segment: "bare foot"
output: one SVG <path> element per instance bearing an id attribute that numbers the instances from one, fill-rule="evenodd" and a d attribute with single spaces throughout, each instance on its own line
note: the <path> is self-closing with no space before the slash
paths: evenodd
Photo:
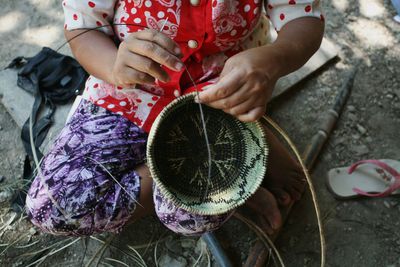
<path id="1" fill-rule="evenodd" d="M 266 188 L 260 187 L 252 197 L 247 200 L 246 205 L 251 209 L 257 214 L 260 215 L 258 223 L 259 227 L 268 234 L 270 235 L 274 233 L 274 231 L 280 228 L 282 224 L 282 219 L 281 214 L 278 208 L 277 202 L 274 196 Z"/>
<path id="2" fill-rule="evenodd" d="M 294 158 L 290 154 L 286 148 L 272 132 L 268 128 L 264 127 L 266 133 L 269 146 L 269 151 L 267 173 L 262 185 L 270 191 L 276 198 L 279 204 L 283 206 L 287 206 L 291 203 L 300 199 L 305 185 L 305 176 L 300 166 Z"/>

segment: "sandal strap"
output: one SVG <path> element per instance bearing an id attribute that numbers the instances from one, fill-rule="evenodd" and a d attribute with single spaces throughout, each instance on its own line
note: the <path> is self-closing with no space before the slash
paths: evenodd
<path id="1" fill-rule="evenodd" d="M 400 173 L 385 163 L 381 161 L 377 160 L 364 160 L 357 162 L 350 167 L 348 171 L 349 174 L 353 173 L 358 166 L 362 164 L 371 164 L 376 165 L 393 176 L 394 180 L 388 188 L 384 191 L 380 193 L 369 193 L 362 190 L 358 188 L 353 188 L 353 191 L 360 195 L 372 197 L 385 197 L 390 195 L 395 191 L 400 188 Z"/>

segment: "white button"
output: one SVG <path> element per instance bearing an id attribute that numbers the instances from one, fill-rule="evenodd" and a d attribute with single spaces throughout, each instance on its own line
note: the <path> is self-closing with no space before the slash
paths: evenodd
<path id="1" fill-rule="evenodd" d="M 174 90 L 174 95 L 175 97 L 179 97 L 181 95 L 179 90 L 175 89 L 177 90 Z"/>
<path id="2" fill-rule="evenodd" d="M 194 49 L 198 47 L 198 42 L 195 40 L 189 40 L 188 43 L 189 48 L 190 48 Z"/>
<path id="3" fill-rule="evenodd" d="M 198 6 L 200 4 L 200 0 L 190 0 L 190 4 L 193 6 Z"/>

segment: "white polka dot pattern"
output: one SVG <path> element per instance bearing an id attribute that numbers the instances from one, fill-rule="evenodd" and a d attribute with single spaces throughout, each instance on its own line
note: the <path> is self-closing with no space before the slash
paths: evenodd
<path id="1" fill-rule="evenodd" d="M 163 34 L 180 41 L 180 45 L 186 58 L 193 58 L 197 59 L 185 63 L 194 75 L 197 83 L 205 85 L 217 80 L 219 74 L 222 70 L 226 60 L 231 56 L 243 50 L 268 44 L 269 29 L 270 21 L 277 32 L 290 21 L 300 17 L 310 16 L 325 19 L 321 13 L 319 0 L 216 0 L 200 1 L 195 5 L 191 5 L 195 1 L 166 0 L 63 0 L 63 5 L 65 17 L 65 28 L 69 30 L 85 28 L 95 28 L 122 41 L 133 32 L 151 29 L 158 31 L 163 27 Z M 91 76 L 87 81 L 83 97 L 102 107 L 126 117 L 147 131 L 160 110 L 172 100 L 195 89 L 186 82 L 182 83 L 180 73 L 170 72 L 171 78 L 171 84 L 166 87 L 157 83 L 153 85 L 137 85 L 126 88 L 118 87 Z M 261 15 L 264 8 L 266 12 L 266 17 Z M 114 27 L 102 27 L 114 23 Z M 211 20 L 205 23 L 204 19 Z"/>

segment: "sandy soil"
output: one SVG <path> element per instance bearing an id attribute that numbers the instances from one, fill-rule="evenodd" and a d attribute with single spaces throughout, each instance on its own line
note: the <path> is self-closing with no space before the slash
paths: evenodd
<path id="1" fill-rule="evenodd" d="M 289 94 L 284 95 L 270 106 L 269 113 L 289 134 L 302 152 L 316 131 L 324 112 L 329 109 L 349 68 L 357 61 L 361 62 L 351 96 L 336 129 L 320 157 L 313 174 L 324 224 L 327 243 L 327 266 L 400 266 L 400 233 L 399 229 L 400 201 L 395 197 L 346 201 L 336 201 L 325 187 L 326 173 L 330 168 L 348 165 L 360 159 L 373 158 L 385 158 L 400 159 L 400 25 L 391 20 L 395 13 L 388 0 L 333 0 L 323 2 L 327 20 L 326 35 L 340 47 L 340 61 L 329 65 L 298 86 Z M 102 243 L 93 239 L 82 239 L 52 255 L 47 255 L 52 248 L 41 250 L 54 244 L 54 248 L 61 248 L 75 240 L 41 235 L 23 218 L 19 220 L 6 203 L 11 195 L 4 190 L 0 194 L 1 205 L 0 222 L 0 266 L 25 266 L 46 255 L 43 265 L 79 266 L 90 261 L 93 255 L 102 255 Z M 64 41 L 62 34 L 62 12 L 59 1 L 43 0 L 30 0 L 12 1 L 0 0 L 0 68 L 4 68 L 14 57 L 21 55 L 29 56 L 38 52 L 42 46 L 59 47 Z M 102 240 L 113 238 L 106 247 L 100 266 L 120 266 L 115 260 L 123 261 L 132 266 L 138 265 L 129 255 L 128 245 L 135 246 L 149 266 L 154 266 L 154 251 L 161 266 L 191 266 L 203 252 L 200 265 L 206 265 L 208 259 L 202 243 L 195 238 L 180 238 L 164 230 L 153 217 L 128 227 L 122 236 L 112 237 L 106 235 L 98 237 Z M 319 266 L 319 244 L 315 216 L 308 191 L 304 197 L 294 208 L 277 242 L 278 248 L 287 266 Z M 1 185 L 16 185 L 12 182 L 21 177 L 24 154 L 19 138 L 20 131 L 0 104 L 0 176 L 5 178 Z M 249 246 L 255 241 L 255 235 L 234 218 L 218 232 L 237 263 L 245 260 Z M 66 46 L 61 52 L 70 53 Z M 148 242 L 154 242 L 146 249 Z"/>

